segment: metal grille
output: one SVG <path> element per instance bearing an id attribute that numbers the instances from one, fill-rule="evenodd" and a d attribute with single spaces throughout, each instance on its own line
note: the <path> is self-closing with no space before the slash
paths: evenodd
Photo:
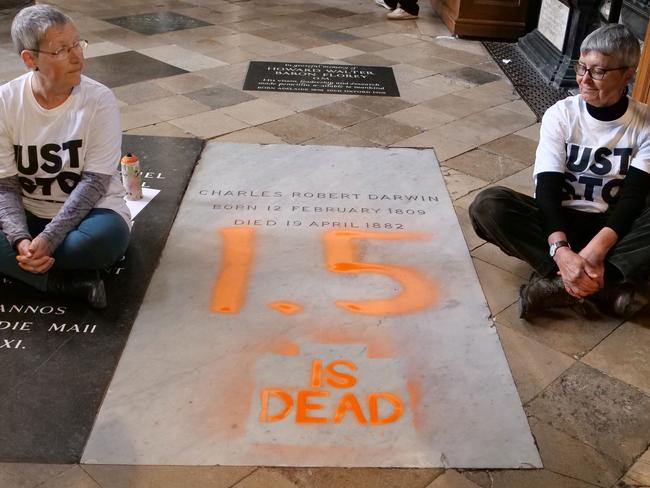
<path id="1" fill-rule="evenodd" d="M 558 101 L 567 97 L 570 93 L 564 89 L 556 89 L 547 82 L 518 48 L 516 43 L 494 42 L 483 42 L 485 47 L 511 82 L 518 93 L 536 115 L 539 122 L 547 109 Z M 503 60 L 511 60 L 505 64 Z"/>

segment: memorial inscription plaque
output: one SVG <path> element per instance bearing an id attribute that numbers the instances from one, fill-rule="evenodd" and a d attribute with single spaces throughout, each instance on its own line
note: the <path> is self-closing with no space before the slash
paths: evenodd
<path id="1" fill-rule="evenodd" d="M 112 464 L 478 467 L 508 468 L 541 466 L 540 460 L 433 152 L 429 150 L 212 143 L 208 144 L 187 191 L 172 232 L 85 451 L 82 462 Z"/>
<path id="2" fill-rule="evenodd" d="M 123 136 L 123 153 L 132 152 L 140 156 L 144 187 L 161 190 L 135 219 L 129 248 L 124 259 L 104 273 L 109 306 L 101 311 L 90 309 L 85 303 L 63 297 L 47 296 L 23 285 L 0 278 L 0 406 L 0 461 L 58 463 L 75 463 L 79 461 L 97 412 L 114 371 L 154 269 L 157 263 L 182 196 L 202 147 L 202 141 L 195 139 L 137 136 Z"/>
<path id="3" fill-rule="evenodd" d="M 561 52 L 563 51 L 564 43 L 570 12 L 570 8 L 558 0 L 542 0 L 538 25 L 537 29 Z"/>
<path id="4" fill-rule="evenodd" d="M 243 90 L 339 94 L 378 96 L 390 96 L 399 97 L 399 92 L 392 68 L 388 67 L 296 63 L 251 61 L 244 84 Z"/>

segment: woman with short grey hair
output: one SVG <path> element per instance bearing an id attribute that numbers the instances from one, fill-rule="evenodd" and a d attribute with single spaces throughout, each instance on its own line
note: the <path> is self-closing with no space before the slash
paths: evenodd
<path id="1" fill-rule="evenodd" d="M 538 312 L 588 299 L 605 311 L 621 317 L 630 313 L 637 282 L 650 274 L 650 210 L 646 205 L 650 184 L 650 109 L 644 104 L 627 97 L 627 87 L 635 73 L 640 57 L 639 42 L 627 28 L 616 23 L 596 29 L 582 43 L 580 57 L 575 66 L 579 94 L 560 101 L 546 111 L 542 121 L 534 168 L 535 194 L 534 199 L 504 187 L 490 188 L 480 193 L 470 207 L 470 215 L 476 234 L 497 245 L 506 253 L 528 262 L 535 270 L 528 284 L 521 287 L 519 301 L 521 318 L 529 318 Z"/>
<path id="2" fill-rule="evenodd" d="M 29 72 L 0 87 L 0 231 L 0 274 L 29 285 L 43 292 L 77 296 L 98 309 L 106 306 L 105 288 L 98 271 L 115 263 L 126 251 L 130 230 L 130 217 L 117 169 L 121 152 L 121 129 L 116 99 L 107 87 L 82 75 L 86 41 L 80 38 L 72 20 L 54 7 L 40 4 L 22 9 L 13 20 L 11 33 L 14 45 Z"/>

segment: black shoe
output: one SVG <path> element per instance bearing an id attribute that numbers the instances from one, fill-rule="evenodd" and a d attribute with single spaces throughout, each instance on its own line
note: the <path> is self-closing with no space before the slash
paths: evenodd
<path id="1" fill-rule="evenodd" d="M 60 295 L 71 296 L 83 299 L 92 307 L 98 309 L 106 308 L 107 301 L 104 283 L 97 271 L 92 271 L 88 272 L 77 272 L 75 276 L 66 276 L 52 272 L 48 277 L 47 292 Z"/>
<path id="2" fill-rule="evenodd" d="M 624 282 L 617 285 L 611 285 L 607 286 L 596 295 L 596 303 L 604 312 L 620 318 L 628 318 L 631 314 L 636 289 L 634 284 L 629 282 Z"/>
<path id="3" fill-rule="evenodd" d="M 519 306 L 520 318 L 525 319 L 529 319 L 534 313 L 551 308 L 569 307 L 578 304 L 580 300 L 570 295 L 566 292 L 562 278 L 558 276 L 551 278 L 545 278 L 535 272 L 531 277 L 528 283 L 520 287 L 519 294 Z"/>

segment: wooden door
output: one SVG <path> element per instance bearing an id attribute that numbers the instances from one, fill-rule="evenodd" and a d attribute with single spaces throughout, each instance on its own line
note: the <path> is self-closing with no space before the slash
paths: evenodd
<path id="1" fill-rule="evenodd" d="M 643 52 L 642 52 L 640 64 L 637 73 L 637 77 L 632 96 L 634 98 L 645 103 L 650 104 L 650 22 L 649 26 L 646 30 L 646 33 Z"/>

